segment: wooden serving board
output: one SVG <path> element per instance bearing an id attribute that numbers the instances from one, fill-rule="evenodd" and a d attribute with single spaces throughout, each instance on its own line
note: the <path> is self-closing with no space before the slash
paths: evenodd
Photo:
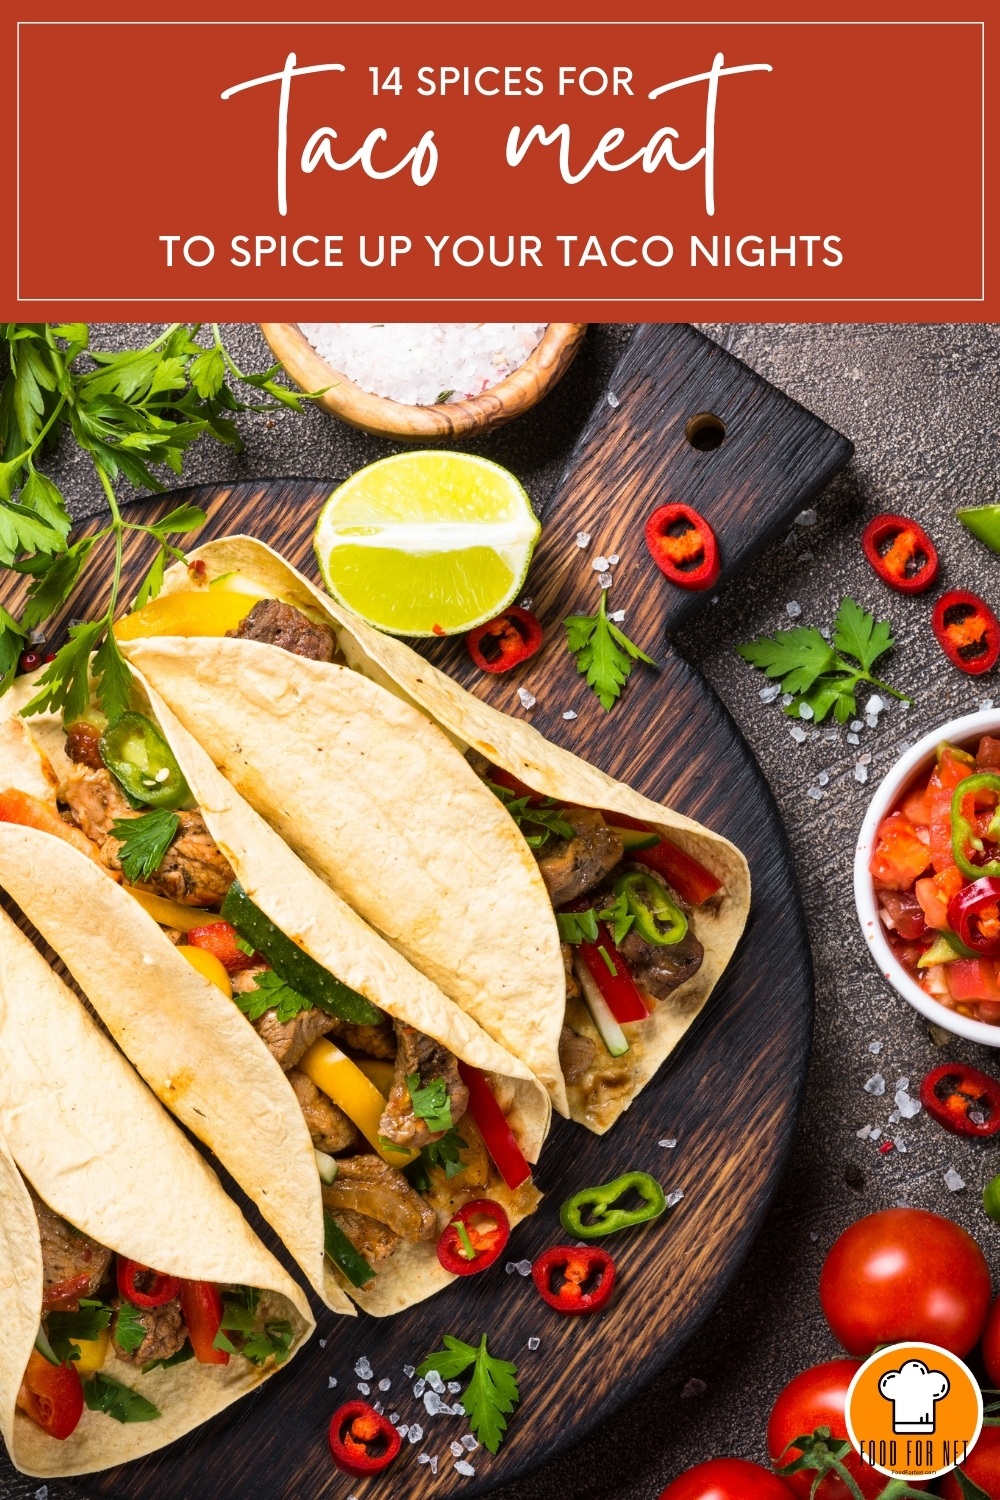
<path id="1" fill-rule="evenodd" d="M 725 582 L 790 521 L 851 455 L 846 440 L 687 326 L 651 325 L 638 330 L 610 382 L 615 404 L 603 399 L 585 427 L 553 499 L 527 589 L 548 632 L 543 653 L 519 672 L 495 679 L 476 673 L 459 642 L 431 643 L 427 654 L 496 706 L 522 715 L 518 685 L 537 695 L 531 718 L 546 734 L 643 791 L 733 837 L 751 860 L 754 905 L 742 945 L 704 1013 L 632 1108 L 603 1140 L 557 1118 L 536 1175 L 546 1197 L 539 1212 L 516 1230 L 508 1257 L 529 1260 L 563 1236 L 558 1207 L 568 1193 L 640 1167 L 685 1196 L 666 1220 L 610 1241 L 621 1285 L 607 1313 L 592 1319 L 560 1318 L 540 1303 L 529 1280 L 496 1267 L 389 1321 L 320 1314 L 318 1333 L 287 1372 L 182 1443 L 137 1464 L 74 1482 L 81 1493 L 117 1500 L 273 1500 L 477 1496 L 551 1457 L 607 1417 L 680 1350 L 729 1284 L 760 1227 L 786 1159 L 804 1078 L 811 1026 L 812 976 L 802 913 L 786 841 L 765 781 L 725 708 L 665 637 L 710 600 L 675 589 L 655 570 L 642 541 L 642 524 L 652 507 L 674 497 L 692 502 L 711 520 L 721 543 Z M 522 1398 L 499 1456 L 476 1449 L 474 1479 L 456 1474 L 449 1444 L 468 1429 L 460 1417 L 427 1417 L 402 1371 L 439 1346 L 445 1332 L 475 1342 L 486 1331 L 492 1352 L 517 1363 Z M 195 501 L 210 512 L 204 537 L 242 530 L 263 537 L 312 574 L 311 531 L 328 483 L 295 480 L 193 488 L 168 497 Z M 589 692 L 562 642 L 561 618 L 597 607 L 598 587 L 591 559 L 619 555 L 610 607 L 626 609 L 625 628 L 660 664 L 636 669 L 620 704 L 607 715 Z M 374 1366 L 373 1396 L 425 1431 L 380 1480 L 350 1481 L 332 1467 L 325 1439 L 333 1408 L 358 1393 L 354 1364 L 362 1355 Z M 72 605 L 81 617 L 101 607 L 96 592 Z M 699 448 L 699 429 L 724 438 L 715 449 Z M 438 1455 L 438 1473 L 415 1461 L 419 1451 Z M 574 544 L 580 530 L 592 535 L 588 549 Z M 129 556 L 133 579 L 141 567 L 137 549 Z"/>

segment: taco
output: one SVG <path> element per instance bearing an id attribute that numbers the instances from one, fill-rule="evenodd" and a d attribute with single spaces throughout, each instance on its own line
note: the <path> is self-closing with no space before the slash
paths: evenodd
<path id="1" fill-rule="evenodd" d="M 49 1478 L 103 1469 L 163 1447 L 260 1385 L 295 1353 L 315 1327 L 303 1294 L 254 1234 L 213 1173 L 28 938 L 0 911 L 0 1312 L 5 1335 L 0 1348 L 0 1429 L 12 1460 L 24 1472 Z"/>
<path id="2" fill-rule="evenodd" d="M 131 708 L 109 729 L 93 706 L 67 728 L 55 716 L 9 717 L 0 727 L 0 886 L 8 891 L 64 963 L 119 1045 L 165 1105 L 213 1151 L 271 1224 L 330 1307 L 353 1312 L 345 1292 L 376 1315 L 397 1312 L 450 1282 L 435 1243 L 452 1214 L 470 1200 L 489 1199 L 514 1223 L 534 1209 L 539 1197 L 530 1177 L 550 1120 L 547 1097 L 533 1075 L 375 933 L 294 855 L 233 789 L 161 701 L 137 680 Z M 32 689 L 19 682 L 11 706 Z"/>
<path id="3" fill-rule="evenodd" d="M 226 776 L 310 866 L 415 965 L 434 979 L 496 1039 L 531 1065 L 557 1106 L 600 1134 L 616 1120 L 688 1030 L 730 960 L 748 915 L 750 890 L 747 861 L 727 839 L 639 794 L 469 694 L 398 639 L 377 632 L 345 611 L 259 541 L 237 536 L 208 543 L 170 571 L 161 597 L 118 625 L 123 647 Z"/>

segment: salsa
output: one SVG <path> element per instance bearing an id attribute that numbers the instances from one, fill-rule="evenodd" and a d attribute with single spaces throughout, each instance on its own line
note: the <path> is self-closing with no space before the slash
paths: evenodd
<path id="1" fill-rule="evenodd" d="M 974 748 L 942 743 L 931 767 L 922 771 L 897 800 L 879 826 L 870 864 L 880 918 L 889 946 L 904 969 L 928 995 L 966 1018 L 1000 1025 L 1000 807 L 1000 738 L 985 735 Z"/>

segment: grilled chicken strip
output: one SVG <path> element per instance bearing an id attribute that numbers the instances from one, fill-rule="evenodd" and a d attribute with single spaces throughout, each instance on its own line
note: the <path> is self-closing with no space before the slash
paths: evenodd
<path id="1" fill-rule="evenodd" d="M 141 1366 L 149 1361 L 169 1358 L 182 1348 L 187 1338 L 187 1329 L 184 1321 L 179 1298 L 174 1299 L 158 1308 L 149 1309 L 129 1308 L 130 1318 L 137 1317 L 144 1326 L 145 1335 L 141 1344 L 132 1351 L 126 1351 L 117 1340 L 118 1320 L 119 1314 L 117 1309 L 112 1325 L 111 1335 L 117 1357 L 126 1363 Z M 116 1302 L 116 1309 L 121 1307 Z"/>
<path id="2" fill-rule="evenodd" d="M 38 1222 L 43 1264 L 43 1312 L 55 1307 L 76 1309 L 80 1297 L 94 1297 L 109 1268 L 112 1252 L 72 1227 L 44 1203 L 29 1186 L 32 1202 Z"/>
<path id="3" fill-rule="evenodd" d="M 457 1058 L 437 1042 L 402 1022 L 394 1021 L 397 1043 L 394 1080 L 386 1108 L 379 1121 L 379 1132 L 396 1145 L 419 1149 L 439 1138 L 442 1132 L 430 1132 L 426 1121 L 414 1114 L 407 1078 L 417 1074 L 422 1088 L 439 1079 L 443 1079 L 450 1100 L 452 1123 L 457 1124 L 468 1107 L 468 1091 L 459 1075 Z"/>
<path id="4" fill-rule="evenodd" d="M 298 1069 L 292 1068 L 287 1075 L 309 1128 L 314 1147 L 330 1155 L 361 1145 L 361 1137 L 352 1122 L 326 1095 L 321 1092 L 309 1077 Z"/>
<path id="5" fill-rule="evenodd" d="M 292 606 L 279 600 L 268 599 L 258 602 L 236 628 L 226 633 L 231 637 L 264 642 L 305 658 L 325 662 L 333 662 L 335 648 L 335 635 L 330 627 L 312 622 L 301 612 Z"/>
<path id="6" fill-rule="evenodd" d="M 624 849 L 618 833 L 608 826 L 599 811 L 587 808 L 569 808 L 559 814 L 576 830 L 573 839 L 556 839 L 541 846 L 536 855 L 541 873 L 553 905 L 557 908 L 587 893 L 600 883 L 623 858 Z"/>
<path id="7" fill-rule="evenodd" d="M 332 1185 L 323 1189 L 322 1194 L 325 1205 L 332 1210 L 348 1210 L 375 1220 L 401 1238 L 414 1243 L 433 1239 L 437 1231 L 436 1216 L 399 1171 L 374 1154 L 345 1158 L 338 1163 L 338 1176 Z"/>

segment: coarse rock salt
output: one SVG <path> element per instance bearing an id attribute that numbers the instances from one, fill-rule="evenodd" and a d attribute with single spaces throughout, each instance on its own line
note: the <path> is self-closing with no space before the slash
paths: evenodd
<path id="1" fill-rule="evenodd" d="M 616 623 L 622 623 L 625 619 L 625 609 L 620 609 L 609 614 L 609 619 Z"/>
<path id="2" fill-rule="evenodd" d="M 882 1133 L 881 1129 L 876 1126 L 871 1129 L 869 1136 L 869 1140 L 873 1142 L 877 1141 L 881 1137 Z"/>
<path id="3" fill-rule="evenodd" d="M 677 1138 L 664 1138 L 657 1141 L 659 1147 L 667 1149 L 674 1149 L 677 1145 Z"/>
<path id="4" fill-rule="evenodd" d="M 617 408 L 620 404 L 619 398 L 617 396 L 613 391 L 609 390 L 606 397 L 607 403 L 612 409 Z"/>
<path id="5" fill-rule="evenodd" d="M 865 711 L 866 715 L 872 714 L 877 715 L 881 713 L 887 706 L 882 698 L 876 694 L 872 694 L 868 700 L 865 707 Z"/>
<path id="6" fill-rule="evenodd" d="M 464 1477 L 474 1477 L 476 1471 L 473 1465 L 465 1459 L 461 1459 L 454 1464 L 455 1471 Z"/>
<path id="7" fill-rule="evenodd" d="M 461 1390 L 461 1384 L 457 1381 L 449 1381 L 447 1384 L 447 1389 L 450 1394 L 459 1394 Z"/>
<path id="8" fill-rule="evenodd" d="M 902 1137 L 897 1136 L 893 1138 L 893 1143 L 897 1151 L 903 1154 L 906 1154 L 908 1149 Z"/>
<path id="9" fill-rule="evenodd" d="M 605 571 L 599 574 L 598 579 L 599 584 L 603 591 L 611 588 L 613 581 L 613 576 L 610 571 Z"/>
<path id="10" fill-rule="evenodd" d="M 994 704 L 993 700 L 990 698 L 980 700 L 978 707 L 979 706 L 980 711 L 987 711 L 993 708 Z M 34 632 L 32 632 L 32 640 L 34 643 Z"/>
<path id="11" fill-rule="evenodd" d="M 817 786 L 814 786 L 807 789 L 807 796 L 811 799 L 815 801 L 821 800 L 824 794 L 823 789 Z"/>
<path id="12" fill-rule="evenodd" d="M 795 517 L 795 524 L 807 528 L 811 528 L 816 524 L 817 518 L 817 511 L 813 508 L 805 508 Z"/>
<path id="13" fill-rule="evenodd" d="M 814 710 L 808 703 L 803 701 L 799 705 L 799 717 L 807 721 L 814 719 Z"/>
<path id="14" fill-rule="evenodd" d="M 859 719 L 850 722 L 850 731 L 857 733 L 863 728 L 863 722 Z"/>
<path id="15" fill-rule="evenodd" d="M 865 764 L 857 763 L 854 768 L 854 779 L 860 784 L 866 784 L 869 774 L 868 768 Z"/>
<path id="16" fill-rule="evenodd" d="M 536 704 L 537 700 L 535 696 L 528 690 L 520 686 L 517 690 L 517 695 L 522 706 L 525 710 L 529 710 Z"/>
<path id="17" fill-rule="evenodd" d="M 773 703 L 779 695 L 781 690 L 779 684 L 773 684 L 769 686 L 759 690 L 759 697 L 762 703 L 767 704 Z"/>
<path id="18" fill-rule="evenodd" d="M 796 619 L 800 617 L 802 613 L 802 608 L 798 601 L 793 600 L 786 603 L 785 607 L 787 616 L 792 619 Z"/>
<path id="19" fill-rule="evenodd" d="M 575 537 L 575 542 L 578 547 L 583 549 L 590 545 L 591 535 L 584 531 L 579 531 Z"/>
<path id="20" fill-rule="evenodd" d="M 388 1378 L 383 1378 L 378 1383 L 378 1389 L 383 1392 L 387 1392 L 391 1387 L 391 1380 Z"/>
<path id="21" fill-rule="evenodd" d="M 318 1340 L 318 1346 L 321 1348 L 326 1348 L 328 1340 L 325 1338 Z"/>
<path id="22" fill-rule="evenodd" d="M 466 1410 L 464 1406 L 461 1402 L 455 1402 L 451 1408 L 451 1414 L 457 1416 L 462 1416 L 466 1415 Z"/>
<path id="23" fill-rule="evenodd" d="M 908 1089 L 910 1080 L 908 1076 L 900 1076 L 895 1082 L 895 1089 Z"/>
<path id="24" fill-rule="evenodd" d="M 384 1412 L 384 1404 L 380 1401 L 376 1401 L 373 1406 L 373 1410 L 381 1416 Z"/>
<path id="25" fill-rule="evenodd" d="M 523 365 L 544 335 L 546 324 L 488 323 L 301 323 L 302 332 L 313 347 L 336 370 L 368 392 L 409 405 L 433 406 L 447 400 L 477 397 Z"/>
<path id="26" fill-rule="evenodd" d="M 48 1495 L 49 1493 L 47 1485 L 41 1485 L 34 1493 L 34 1500 L 48 1500 Z"/>
<path id="27" fill-rule="evenodd" d="M 362 1356 L 357 1362 L 354 1367 L 354 1371 L 360 1380 L 371 1380 L 373 1373 L 373 1369 L 367 1357 Z"/>
<path id="28" fill-rule="evenodd" d="M 806 738 L 806 731 L 802 728 L 798 726 L 794 726 L 790 730 L 791 737 L 796 743 L 801 744 L 805 742 Z"/>
<path id="29" fill-rule="evenodd" d="M 953 1167 L 949 1167 L 944 1176 L 944 1182 L 949 1191 L 954 1193 L 963 1190 L 966 1185 L 964 1180 Z"/>
<path id="30" fill-rule="evenodd" d="M 865 723 L 868 728 L 876 728 L 878 725 L 878 715 L 873 713 L 869 714 L 866 714 Z"/>
<path id="31" fill-rule="evenodd" d="M 337 1384 L 337 1378 L 332 1376 L 328 1378 L 328 1388 L 332 1389 L 336 1388 Z"/>
<path id="32" fill-rule="evenodd" d="M 882 1074 L 876 1071 L 863 1085 L 865 1091 L 872 1096 L 880 1096 L 884 1095 L 886 1088 L 885 1080 Z"/>
<path id="33" fill-rule="evenodd" d="M 430 1416 L 438 1415 L 441 1412 L 443 1404 L 440 1396 L 435 1390 L 427 1390 L 424 1395 L 423 1400 L 426 1412 Z"/>
<path id="34" fill-rule="evenodd" d="M 858 734 L 853 732 L 847 732 L 846 739 L 847 743 L 856 746 L 860 745 L 860 738 Z"/>
<path id="35" fill-rule="evenodd" d="M 782 707 L 789 707 L 793 701 L 793 694 L 789 693 L 783 693 L 781 699 Z"/>
<path id="36" fill-rule="evenodd" d="M 675 1189 L 665 1195 L 666 1208 L 671 1208 L 677 1205 L 684 1197 L 684 1192 L 680 1189 Z"/>
<path id="37" fill-rule="evenodd" d="M 814 1243 L 818 1242 L 819 1238 L 818 1232 L 812 1231 L 809 1234 L 810 1242 Z"/>
<path id="38" fill-rule="evenodd" d="M 865 1140 L 869 1138 L 873 1127 L 871 1124 L 866 1124 L 855 1132 L 857 1138 L 861 1140 Z"/>
<path id="39" fill-rule="evenodd" d="M 516 1263 L 512 1262 L 507 1262 L 505 1265 L 505 1272 L 509 1275 L 513 1273 L 516 1269 Z"/>
<path id="40" fill-rule="evenodd" d="M 461 1440 L 464 1449 L 469 1452 L 476 1450 L 480 1445 L 477 1439 L 471 1434 L 464 1434 Z"/>
<path id="41" fill-rule="evenodd" d="M 531 1275 L 532 1266 L 531 1261 L 525 1259 L 515 1263 L 515 1269 L 520 1276 L 527 1277 Z"/>
<path id="42" fill-rule="evenodd" d="M 599 572 L 607 572 L 609 565 L 608 559 L 600 555 L 591 560 L 591 566 L 594 571 Z"/>
<path id="43" fill-rule="evenodd" d="M 903 740 L 905 741 L 900 742 L 897 748 L 900 755 L 906 754 L 912 747 L 909 741 Z"/>
<path id="44" fill-rule="evenodd" d="M 876 1055 L 882 1050 L 882 1043 L 879 1041 L 873 1041 L 869 1043 L 868 1050 L 871 1054 Z"/>
<path id="45" fill-rule="evenodd" d="M 396 1431 L 402 1439 L 407 1439 L 410 1430 L 408 1424 L 401 1424 L 396 1427 Z"/>
<path id="46" fill-rule="evenodd" d="M 414 1444 L 422 1440 L 424 1435 L 423 1428 L 418 1424 L 411 1424 L 409 1427 L 408 1436 L 410 1443 Z"/>
<path id="47" fill-rule="evenodd" d="M 362 1395 L 367 1397 L 370 1393 L 370 1384 L 364 1381 L 358 1382 L 357 1388 Z"/>
<path id="48" fill-rule="evenodd" d="M 537 1350 L 540 1346 L 540 1338 L 533 1336 L 528 1339 L 527 1344 L 528 1349 L 533 1352 Z"/>
<path id="49" fill-rule="evenodd" d="M 610 554 L 608 560 L 610 566 L 614 566 L 618 564 L 620 560 L 619 554 Z"/>
<path id="50" fill-rule="evenodd" d="M 463 1456 L 465 1451 L 462 1445 L 458 1440 L 454 1440 L 449 1444 L 450 1451 L 454 1457 L 459 1458 Z"/>
<path id="51" fill-rule="evenodd" d="M 411 1379 L 415 1373 L 415 1367 L 408 1365 L 403 1365 L 402 1370 L 403 1374 L 407 1379 Z"/>
<path id="52" fill-rule="evenodd" d="M 427 1385 L 426 1379 L 420 1376 L 415 1383 L 412 1389 L 413 1398 L 418 1400 L 422 1398 Z"/>
<path id="53" fill-rule="evenodd" d="M 431 1369 L 427 1371 L 425 1378 L 431 1389 L 439 1394 L 443 1394 L 446 1389 L 445 1383 L 436 1369 Z"/>
<path id="54" fill-rule="evenodd" d="M 562 713 L 562 718 L 567 721 L 574 720 L 578 717 L 577 711 L 570 709 Z"/>
<path id="55" fill-rule="evenodd" d="M 391 1425 L 396 1426 L 400 1421 L 400 1415 L 397 1411 L 389 1414 L 388 1419 Z"/>
<path id="56" fill-rule="evenodd" d="M 798 555 L 797 560 L 799 563 L 806 564 L 811 563 L 814 559 L 814 555 L 812 551 L 805 551 Z"/>
<path id="57" fill-rule="evenodd" d="M 817 780 L 819 786 L 824 787 L 829 783 L 829 774 L 824 771 L 819 773 Z"/>

